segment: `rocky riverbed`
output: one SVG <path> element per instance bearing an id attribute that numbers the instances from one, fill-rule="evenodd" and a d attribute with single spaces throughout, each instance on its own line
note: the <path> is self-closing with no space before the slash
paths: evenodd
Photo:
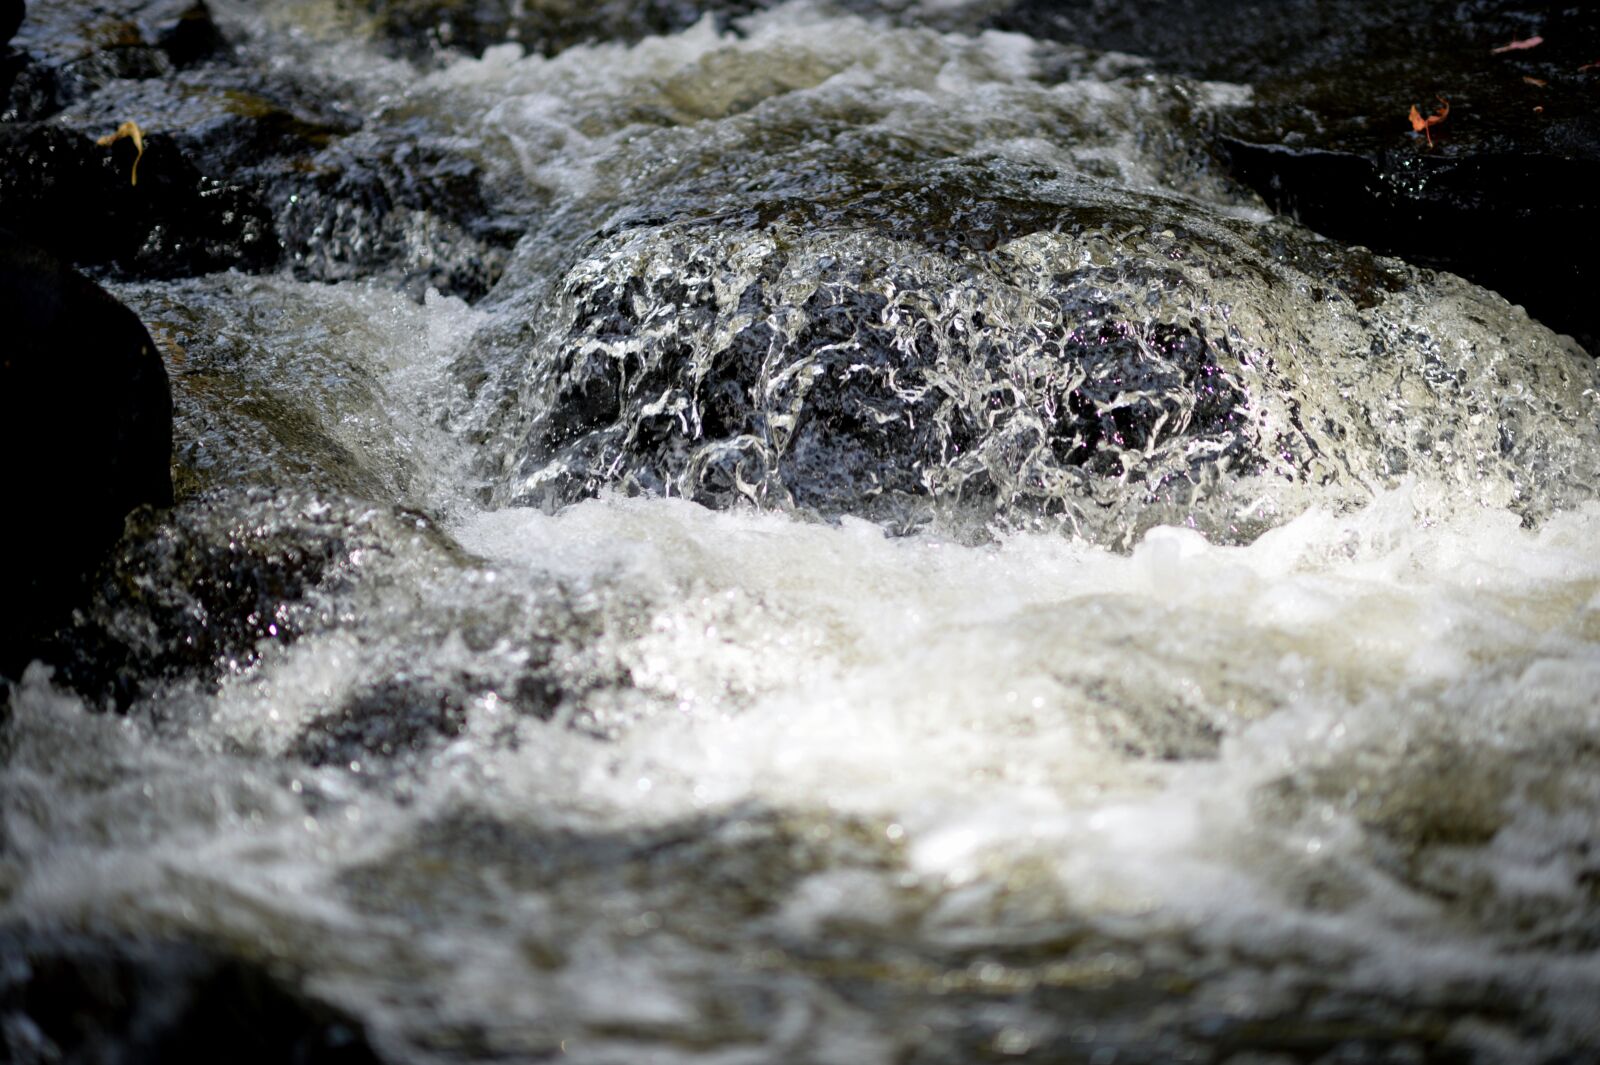
<path id="1" fill-rule="evenodd" d="M 171 382 L 171 489 L 113 498 L 122 534 L 69 539 L 133 453 L 72 405 L 74 347 L 34 315 L 12 366 L 52 366 L 47 407 L 7 376 L 15 514 L 7 580 L 49 551 L 84 560 L 50 609 L 16 611 L 0 740 L 0 1037 L 13 1061 L 149 1061 L 187 1054 L 267 1061 L 906 1062 L 1590 1062 L 1600 1041 L 1600 388 L 1590 287 L 1600 35 L 1586 10 L 1500 3 L 1296 4 L 1245 22 L 1230 3 L 1175 0 L 1148 18 L 1106 1 L 458 3 L 454 0 L 30 3 L 0 61 L 0 208 L 10 300 L 41 258 L 74 264 L 139 316 Z M 1445 120 L 1413 130 L 1407 108 L 1449 98 Z M 115 396 L 122 364 L 100 362 L 80 378 Z"/>

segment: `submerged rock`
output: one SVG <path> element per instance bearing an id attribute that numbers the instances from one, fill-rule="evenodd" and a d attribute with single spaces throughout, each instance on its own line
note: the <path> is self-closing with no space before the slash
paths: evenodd
<path id="1" fill-rule="evenodd" d="M 0 476 L 6 511 L 0 561 L 0 674 L 14 675 L 37 649 L 37 641 L 60 622 L 78 599 L 87 579 L 121 534 L 128 513 L 142 504 L 171 504 L 172 405 L 165 369 L 157 346 L 133 312 L 54 257 L 0 230 L 0 317 L 8 334 L 0 367 Z"/>
<path id="2" fill-rule="evenodd" d="M 51 656 L 64 681 L 90 697 L 124 707 L 143 689 L 164 680 L 196 678 L 205 684 L 255 663 L 272 645 L 283 645 L 331 622 L 317 592 L 345 586 L 357 577 L 362 556 L 384 550 L 384 541 L 400 539 L 395 514 L 360 503 L 302 493 L 253 491 L 219 492 L 189 500 L 165 515 L 140 523 L 105 567 L 79 622 L 61 637 Z"/>
<path id="3" fill-rule="evenodd" d="M 1187 524 L 1228 542 L 1243 541 L 1312 504 L 1356 503 L 1405 476 L 1461 485 L 1468 499 L 1516 509 L 1530 519 L 1596 490 L 1594 370 L 1589 361 L 1488 292 L 1280 226 L 1230 220 L 1183 201 L 1058 178 L 1013 188 L 998 168 L 976 187 L 965 164 L 931 164 L 898 184 L 851 188 L 828 199 L 769 199 L 707 217 L 619 224 L 578 257 L 525 337 L 494 341 L 521 347 L 525 378 L 491 440 L 490 457 L 503 465 L 497 501 L 556 507 L 610 486 L 727 506 L 742 500 L 831 518 L 850 513 L 907 528 L 938 518 L 959 528 L 1059 523 L 1101 542 L 1125 543 L 1155 523 Z"/>
<path id="4" fill-rule="evenodd" d="M 361 763 L 370 758 L 389 759 L 415 757 L 437 743 L 460 734 L 465 727 L 467 713 L 461 695 L 446 684 L 433 686 L 391 679 L 377 683 L 360 692 L 336 710 L 315 719 L 298 740 L 293 753 L 313 766 Z"/>
<path id="5" fill-rule="evenodd" d="M 552 582 L 529 591 L 502 585 L 423 514 L 330 493 L 257 489 L 209 491 L 130 524 L 129 533 L 100 571 L 86 603 L 42 655 L 56 669 L 55 682 L 75 691 L 92 709 L 144 712 L 181 691 L 213 691 L 240 677 L 269 678 L 260 688 L 266 704 L 243 709 L 238 740 L 315 766 L 382 763 L 403 769 L 467 727 L 469 708 L 483 698 L 518 715 L 547 720 L 587 691 L 624 686 L 625 668 L 616 661 L 612 632 L 637 626 L 635 602 L 596 605 Z M 306 662 L 327 654 L 341 682 L 305 684 L 269 679 L 290 648 Z M 602 715 L 582 713 L 572 723 L 586 732 L 604 734 Z"/>

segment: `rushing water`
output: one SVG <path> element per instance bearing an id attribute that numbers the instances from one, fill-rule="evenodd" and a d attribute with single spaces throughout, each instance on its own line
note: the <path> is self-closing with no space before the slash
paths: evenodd
<path id="1" fill-rule="evenodd" d="M 165 345 L 175 382 L 180 506 L 140 518 L 80 628 L 83 641 L 119 662 L 123 715 L 98 712 L 107 693 L 34 667 L 12 699 L 1 788 L 0 914 L 11 926 L 208 942 L 282 969 L 363 1021 L 379 1053 L 400 1061 L 567 1058 L 582 1062 L 1589 1061 L 1600 1038 L 1600 428 L 1593 362 L 1490 292 L 1322 241 L 1240 199 L 1203 164 L 1196 125 L 1249 90 L 1158 79 L 1138 64 L 1004 35 L 955 36 L 792 2 L 721 33 L 710 19 L 678 35 L 526 58 L 513 44 L 421 74 L 349 38 L 332 7 L 290 2 L 229 13 L 257 49 L 352 98 L 372 126 L 423 129 L 476 161 L 527 232 L 500 287 L 475 307 L 434 293 L 420 304 L 382 284 L 225 276 L 119 287 Z"/>

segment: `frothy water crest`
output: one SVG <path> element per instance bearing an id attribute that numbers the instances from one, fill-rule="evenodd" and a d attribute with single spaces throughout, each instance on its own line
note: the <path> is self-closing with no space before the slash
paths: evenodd
<path id="1" fill-rule="evenodd" d="M 120 288 L 166 346 L 175 372 L 183 501 L 170 515 L 141 516 L 78 631 L 138 676 L 125 716 L 36 666 L 14 694 L 0 741 L 0 920 L 15 925 L 202 940 L 288 968 L 364 1021 L 380 1052 L 410 1061 L 555 1057 L 591 1062 L 964 1062 L 1008 1058 L 1158 1061 L 1363 1053 L 1522 1062 L 1600 1044 L 1600 771 L 1600 514 L 1593 364 L 1501 299 L 1458 280 L 1334 246 L 1248 207 L 1187 153 L 1194 110 L 1227 106 L 1245 90 L 1157 80 L 1129 59 L 1093 57 L 1007 35 L 945 35 L 789 3 L 738 24 L 536 58 L 511 45 L 417 76 L 364 50 L 330 52 L 306 3 L 235 16 L 259 41 L 357 86 L 375 123 L 419 121 L 458 139 L 529 222 L 509 274 L 483 303 L 235 275 Z M 840 401 L 856 433 L 795 444 L 834 378 L 877 381 Z M 941 512 L 945 487 L 968 479 L 978 515 Z M 862 487 L 957 430 L 901 483 Z M 764 455 L 701 478 L 743 436 Z"/>
<path id="2" fill-rule="evenodd" d="M 472 1024 L 495 1047 L 561 1034 L 579 1060 L 614 1060 L 618 1028 L 631 1040 L 724 1031 L 712 1003 L 724 967 L 760 956 L 796 1010 L 824 1009 L 828 973 L 807 967 L 844 949 L 898 987 L 1049 985 L 1122 987 L 1130 997 L 1171 958 L 1275 957 L 1288 941 L 1331 973 L 1241 967 L 1227 987 L 1207 987 L 1176 1006 L 1190 1021 L 1272 1015 L 1274 1002 L 1325 980 L 1349 997 L 1440 994 L 1440 1008 L 1473 1012 L 1513 983 L 1549 1024 L 1553 1044 L 1593 1036 L 1592 830 L 1600 798 L 1583 746 L 1597 725 L 1600 508 L 1584 507 L 1527 532 L 1512 518 L 1419 524 L 1415 489 L 1343 518 L 1313 511 L 1245 547 L 1213 547 L 1189 531 L 1155 530 L 1129 555 L 1031 534 L 981 550 L 927 539 L 891 540 L 864 523 L 829 529 L 776 516 L 715 514 L 682 502 L 598 500 L 554 516 L 503 510 L 468 522 L 458 534 L 490 566 L 432 587 L 428 612 L 485 611 L 485 599 L 537 603 L 553 585 L 600 622 L 567 670 L 614 684 L 560 705 L 553 725 L 490 691 L 465 700 L 456 737 L 407 765 L 359 747 L 352 763 L 283 759 L 304 737 L 308 709 L 362 683 L 515 672 L 526 648 L 473 649 L 459 633 L 419 646 L 410 579 L 365 608 L 369 625 L 311 636 L 225 683 L 208 712 L 181 733 L 88 714 L 36 674 L 17 698 L 6 793 L 12 914 L 132 928 L 186 926 L 262 943 L 310 963 L 332 993 L 364 1009 L 399 999 L 395 1035 L 427 1044 L 452 1025 Z M 1051 1021 L 1019 1006 L 1017 1021 L 1047 1036 Z M 840 1006 L 846 1032 L 871 1017 Z M 893 1060 L 891 1040 L 856 1060 Z"/>

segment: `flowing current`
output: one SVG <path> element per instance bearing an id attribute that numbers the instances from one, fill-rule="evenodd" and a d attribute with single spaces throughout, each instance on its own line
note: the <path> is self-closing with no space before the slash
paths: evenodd
<path id="1" fill-rule="evenodd" d="M 245 45 L 360 111 L 369 134 L 420 137 L 483 168 L 494 200 L 524 233 L 487 298 L 412 297 L 390 283 L 231 275 L 116 287 L 164 345 L 175 388 L 179 506 L 138 517 L 78 629 L 97 654 L 123 663 L 113 694 L 34 666 L 12 697 L 0 783 L 0 921 L 20 934 L 206 943 L 257 962 L 357 1020 L 385 1061 L 769 1062 L 1592 1061 L 1600 1035 L 1600 400 L 1592 359 L 1484 289 L 1320 239 L 1236 192 L 1204 162 L 1200 128 L 1250 90 L 1157 77 L 1134 56 L 1096 56 L 1014 35 L 940 33 L 941 2 L 889 19 L 799 2 L 638 42 L 580 45 L 547 59 L 510 44 L 416 68 L 364 41 L 346 9 L 307 1 L 221 9 Z"/>

